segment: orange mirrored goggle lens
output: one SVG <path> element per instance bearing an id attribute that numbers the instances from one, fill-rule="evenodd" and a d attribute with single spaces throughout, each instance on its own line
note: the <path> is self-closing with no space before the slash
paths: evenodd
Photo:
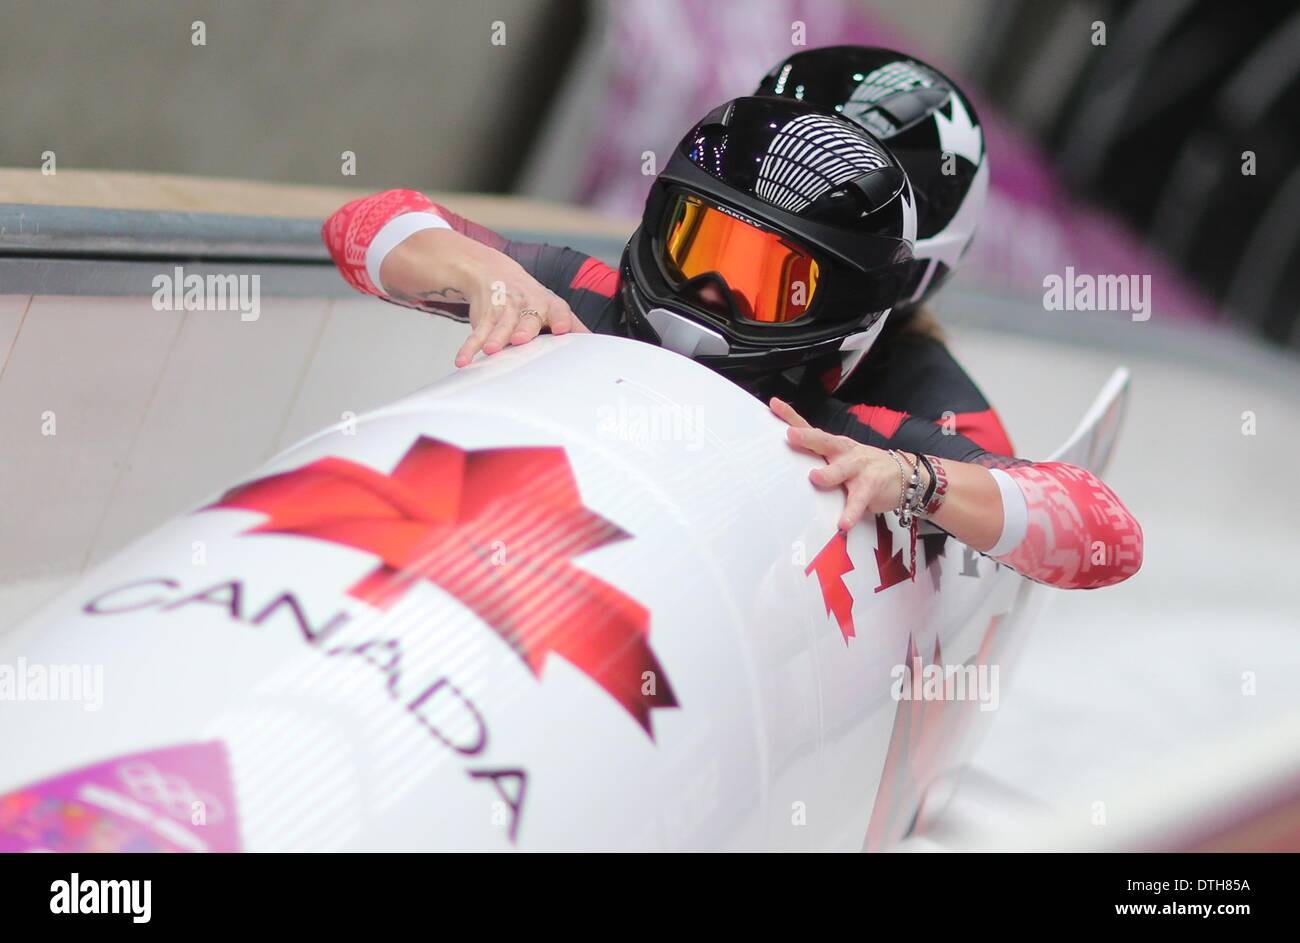
<path id="1" fill-rule="evenodd" d="M 739 309 L 738 314 L 748 320 L 767 323 L 783 323 L 795 320 L 807 312 L 816 291 L 819 265 L 808 254 L 774 233 L 757 228 L 717 209 L 692 196 L 678 195 L 669 220 L 664 242 L 666 261 L 670 272 L 685 281 L 707 273 L 717 273 L 727 284 Z"/>

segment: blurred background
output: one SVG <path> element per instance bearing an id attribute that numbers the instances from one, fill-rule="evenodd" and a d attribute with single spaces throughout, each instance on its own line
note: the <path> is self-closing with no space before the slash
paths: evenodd
<path id="1" fill-rule="evenodd" d="M 936 305 L 955 352 L 1003 415 L 1020 455 L 1041 458 L 1062 442 L 1115 365 L 1133 370 L 1132 404 L 1108 480 L 1144 523 L 1145 568 L 1125 585 L 1093 593 L 1057 593 L 977 761 L 978 771 L 1035 804 L 1087 822 L 1104 799 L 1116 834 L 1132 837 L 1168 811 L 1175 792 L 1218 810 L 1243 801 L 1241 789 L 1294 767 L 1294 718 L 1300 715 L 1300 624 L 1293 575 L 1300 556 L 1300 508 L 1285 477 L 1300 461 L 1300 8 L 1294 2 L 1191 0 L 596 0 L 197 2 L 0 0 L 0 165 L 29 175 L 0 174 L 0 204 L 90 202 L 62 191 L 81 169 L 206 178 L 186 185 L 158 176 L 155 192 L 204 196 L 203 211 L 302 217 L 302 238 L 319 257 L 318 220 L 354 194 L 399 186 L 435 191 L 467 214 L 465 193 L 497 193 L 581 207 L 593 213 L 557 228 L 556 209 L 484 217 L 494 204 L 472 204 L 479 221 L 616 257 L 648 189 L 647 154 L 659 165 L 690 123 L 722 100 L 750 92 L 769 68 L 799 47 L 853 42 L 898 47 L 945 69 L 972 95 L 984 123 L 993 187 L 976 243 Z M 70 303 L 53 281 L 6 285 L 5 251 L 41 255 L 29 246 L 6 250 L 0 231 L 0 632 L 90 564 L 346 410 L 379 406 L 448 372 L 461 327 L 355 296 L 284 301 L 256 329 L 161 315 L 138 302 Z M 1075 273 L 1151 275 L 1152 316 L 1044 310 L 1043 278 Z M 76 436 L 33 441 L 31 417 L 55 403 Z M 106 177 L 92 205 L 113 205 L 134 183 Z M 1210 793 L 1197 793 L 1208 765 L 1233 772 Z M 211 177 L 314 186 L 319 189 L 230 186 Z M 56 156 L 59 175 L 38 174 L 48 151 Z"/>
<path id="2" fill-rule="evenodd" d="M 359 12 L 350 0 L 159 2 L 155 0 L 5 0 L 0 45 L 0 166 L 36 167 L 50 150 L 63 167 L 163 172 L 286 182 L 529 194 L 635 217 L 646 186 L 642 153 L 664 154 L 691 122 L 719 101 L 752 91 L 757 77 L 790 52 L 795 41 L 813 45 L 854 42 L 899 46 L 947 70 L 974 93 L 989 133 L 995 192 L 970 274 L 991 288 L 1040 294 L 1043 271 L 1130 271 L 1137 267 L 1160 276 L 1161 313 L 1228 320 L 1281 345 L 1300 345 L 1300 10 L 1291 0 L 1258 0 L 1247 7 L 1208 0 L 505 0 L 488 5 L 460 0 L 378 0 Z M 345 150 L 356 155 L 354 177 L 340 172 Z"/>

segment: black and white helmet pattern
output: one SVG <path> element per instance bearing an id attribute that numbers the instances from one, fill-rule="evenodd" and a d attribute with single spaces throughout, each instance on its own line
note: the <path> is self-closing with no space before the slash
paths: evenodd
<path id="1" fill-rule="evenodd" d="M 905 296 L 897 307 L 915 306 L 934 293 L 957 266 L 978 228 L 988 190 L 989 173 L 982 128 L 969 100 L 951 80 L 927 64 L 896 51 L 872 47 L 842 46 L 801 51 L 777 65 L 761 83 L 756 94 L 792 98 L 844 116 L 871 132 L 887 146 L 906 171 L 915 194 L 917 222 L 914 271 Z"/>
<path id="2" fill-rule="evenodd" d="M 881 67 L 867 75 L 851 94 L 841 110 L 844 116 L 859 122 L 881 137 L 886 137 L 898 132 L 898 126 L 880 110 L 874 107 L 878 101 L 900 92 L 907 92 L 919 88 L 931 88 L 934 84 L 933 75 L 927 70 L 923 71 L 908 61 L 897 61 Z"/>
<path id="3" fill-rule="evenodd" d="M 794 213 L 799 213 L 827 192 L 869 171 L 889 166 L 890 161 L 880 147 L 859 134 L 851 133 L 840 120 L 809 113 L 795 118 L 781 127 L 773 138 L 759 168 L 755 195 L 776 207 Z"/>

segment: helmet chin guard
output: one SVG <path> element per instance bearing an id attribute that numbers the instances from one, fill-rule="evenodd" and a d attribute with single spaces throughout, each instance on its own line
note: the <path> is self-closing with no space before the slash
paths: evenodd
<path id="1" fill-rule="evenodd" d="M 659 338 L 658 343 L 665 348 L 692 358 L 699 356 L 726 356 L 730 351 L 730 345 L 722 335 L 692 318 L 660 307 L 651 309 L 645 315 L 646 321 Z"/>

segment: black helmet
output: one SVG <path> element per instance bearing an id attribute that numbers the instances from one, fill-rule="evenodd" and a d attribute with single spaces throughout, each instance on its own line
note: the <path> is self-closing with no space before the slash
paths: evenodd
<path id="1" fill-rule="evenodd" d="M 621 265 L 623 299 L 631 333 L 691 356 L 736 380 L 759 377 L 839 351 L 865 333 L 902 296 L 911 272 L 915 214 L 910 186 L 897 160 L 874 136 L 850 122 L 795 101 L 758 97 L 733 100 L 708 113 L 683 139 L 652 186 L 641 223 L 626 248 Z"/>
<path id="2" fill-rule="evenodd" d="M 908 175 L 917 201 L 916 265 L 909 288 L 898 307 L 916 305 L 935 291 L 954 269 L 971 240 L 981 216 L 988 185 L 988 168 L 981 125 L 969 100 L 953 82 L 936 69 L 912 57 L 887 49 L 858 46 L 836 46 L 800 51 L 778 64 L 762 81 L 756 93 L 807 102 L 828 113 L 839 113 L 862 126 L 888 145 Z"/>

